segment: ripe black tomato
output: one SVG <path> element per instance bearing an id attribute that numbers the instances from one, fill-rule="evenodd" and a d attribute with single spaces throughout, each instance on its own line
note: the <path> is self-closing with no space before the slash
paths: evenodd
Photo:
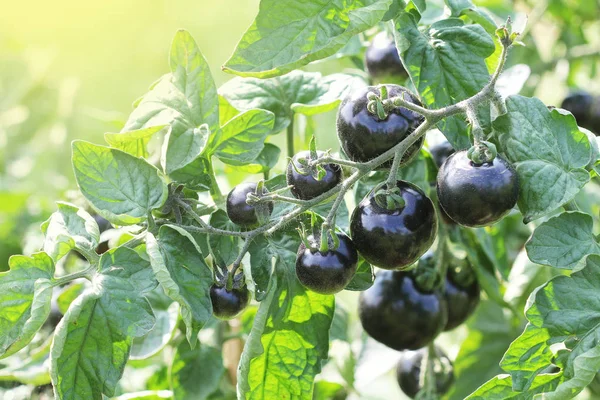
<path id="1" fill-rule="evenodd" d="M 445 327 L 447 320 L 447 312 L 446 303 L 443 298 L 443 293 L 438 289 L 428 292 L 418 288 L 411 271 L 388 271 L 382 270 L 378 273 L 372 286 L 361 294 L 359 298 L 359 317 L 363 328 L 372 338 L 395 350 L 415 350 L 425 346 L 433 340 Z"/>
<path id="2" fill-rule="evenodd" d="M 403 392 L 410 398 L 415 398 L 419 391 L 423 388 L 421 379 L 422 369 L 426 369 L 426 359 L 427 347 L 414 352 L 404 352 L 398 364 L 396 372 L 398 384 Z M 436 346 L 436 363 L 439 363 L 440 368 L 435 369 L 436 390 L 437 394 L 441 396 L 447 393 L 454 381 L 453 364 L 444 352 Z"/>
<path id="3" fill-rule="evenodd" d="M 365 54 L 365 65 L 370 76 L 375 79 L 389 82 L 389 78 L 406 79 L 408 74 L 401 60 L 394 42 L 386 32 L 380 32 L 374 37 Z"/>
<path id="4" fill-rule="evenodd" d="M 234 318 L 245 309 L 249 302 L 249 292 L 245 286 L 238 288 L 235 287 L 229 290 L 224 286 L 213 284 L 210 289 L 210 297 L 213 309 L 213 315 L 218 318 L 226 320 Z"/>
<path id="5" fill-rule="evenodd" d="M 474 273 L 466 260 L 463 265 L 457 267 L 451 264 L 448 266 L 444 292 L 444 297 L 447 303 L 448 313 L 448 321 L 444 330 L 447 331 L 454 329 L 466 321 L 475 310 L 480 300 L 480 286 Z"/>
<path id="6" fill-rule="evenodd" d="M 398 269 L 409 266 L 428 250 L 435 238 L 437 229 L 437 221 L 434 206 L 430 199 L 414 184 L 399 180 L 396 185 L 406 205 L 391 210 L 383 207 L 378 204 L 375 197 L 378 188 L 373 189 L 359 204 L 354 210 L 351 219 L 350 231 L 352 239 L 358 251 L 369 263 L 384 269 Z"/>
<path id="7" fill-rule="evenodd" d="M 499 156 L 489 163 L 475 164 L 468 158 L 466 151 L 459 151 L 450 156 L 444 163 L 438 172 L 437 183 L 437 192 L 440 205 L 449 217 L 458 224 L 470 227 L 479 227 L 493 224 L 505 216 L 516 204 L 519 193 L 519 187 L 517 174 L 514 168 L 505 160 Z"/>
<path id="8" fill-rule="evenodd" d="M 448 141 L 444 139 L 440 142 L 430 147 L 429 146 L 429 150 L 437 167 L 439 168 L 449 156 L 455 152 L 454 148 L 452 146 Z"/>
<path id="9" fill-rule="evenodd" d="M 311 156 L 309 151 L 302 151 L 295 155 L 287 168 L 286 173 L 287 184 L 293 186 L 290 190 L 294 197 L 304 200 L 310 200 L 332 189 L 339 184 L 342 178 L 342 171 L 340 166 L 336 164 L 326 164 L 320 166 L 325 170 L 326 174 L 321 180 L 317 180 L 313 175 L 314 171 L 308 170 L 297 161 L 304 158 L 307 159 Z M 301 174 L 296 170 L 304 170 L 306 171 L 306 175 Z M 323 151 L 316 151 L 319 157 L 323 155 Z M 294 163 L 295 167 L 291 165 Z"/>
<path id="10" fill-rule="evenodd" d="M 342 233 L 336 233 L 339 240 L 339 245 L 336 249 L 323 252 L 307 248 L 303 242 L 300 246 L 297 253 L 296 266 L 296 274 L 301 283 L 307 288 L 315 292 L 323 294 L 333 294 L 343 290 L 352 279 L 356 271 L 358 262 L 358 254 L 352 241 L 348 236 Z M 307 238 L 309 242 L 314 240 L 312 236 Z"/>
<path id="11" fill-rule="evenodd" d="M 227 214 L 230 220 L 236 224 L 247 228 L 251 228 L 259 225 L 259 218 L 257 213 L 259 205 L 251 205 L 246 202 L 248 193 L 256 193 L 257 183 L 242 183 L 233 188 L 227 197 L 226 206 Z M 269 202 L 263 205 L 266 209 L 269 216 L 272 212 L 274 207 L 272 202 Z"/>
<path id="12" fill-rule="evenodd" d="M 597 134 L 600 134 L 600 98 L 593 96 L 586 92 L 580 91 L 569 94 L 562 102 L 561 107 L 562 108 L 571 112 L 575 118 L 579 126 L 586 128 Z"/>
<path id="13" fill-rule="evenodd" d="M 350 160 L 358 162 L 366 162 L 384 153 L 399 143 L 412 133 L 424 120 L 423 116 L 407 109 L 398 107 L 389 112 L 386 118 L 381 121 L 377 115 L 371 114 L 367 109 L 368 100 L 367 93 L 372 92 L 380 96 L 380 87 L 370 86 L 365 88 L 355 91 L 343 100 L 339 108 L 337 118 L 337 131 L 339 140 L 343 150 Z M 402 96 L 406 100 L 418 105 L 422 105 L 418 99 L 403 87 L 396 85 L 386 85 L 389 97 Z M 422 137 L 406 151 L 402 160 L 403 165 L 407 163 L 417 155 L 423 143 Z M 390 163 L 383 165 L 389 167 Z"/>

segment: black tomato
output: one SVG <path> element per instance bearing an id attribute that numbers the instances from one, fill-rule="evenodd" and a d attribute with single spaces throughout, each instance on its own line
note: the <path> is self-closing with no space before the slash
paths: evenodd
<path id="1" fill-rule="evenodd" d="M 256 192 L 257 187 L 257 183 L 242 183 L 233 188 L 227 197 L 226 206 L 227 214 L 230 220 L 236 224 L 247 228 L 251 228 L 259 225 L 259 218 L 257 213 L 259 205 L 251 205 L 246 202 L 247 198 L 247 194 Z M 269 216 L 272 212 L 274 207 L 272 202 L 262 204 Z"/>
<path id="2" fill-rule="evenodd" d="M 403 181 L 397 181 L 397 187 L 406 205 L 391 210 L 383 207 L 376 201 L 375 195 L 378 189 L 373 189 L 359 204 L 353 211 L 350 228 L 352 239 L 358 251 L 369 263 L 384 269 L 398 269 L 409 266 L 428 250 L 435 238 L 437 229 L 437 219 L 433 203 L 416 185 Z"/>
<path id="3" fill-rule="evenodd" d="M 418 393 L 422 388 L 423 381 L 421 380 L 422 370 L 426 368 L 426 359 L 427 347 L 414 352 L 407 352 L 403 353 L 396 370 L 398 384 L 403 392 L 410 398 L 415 398 Z M 441 396 L 447 393 L 454 381 L 453 365 L 450 359 L 436 345 L 435 376 L 437 394 Z"/>
<path id="4" fill-rule="evenodd" d="M 296 274 L 301 283 L 307 288 L 315 292 L 323 294 L 333 294 L 343 290 L 352 279 L 356 271 L 358 262 L 358 254 L 352 240 L 346 235 L 342 233 L 336 233 L 339 240 L 339 246 L 334 250 L 329 250 L 325 252 L 308 248 L 302 242 L 297 252 L 296 267 Z M 309 243 L 315 240 L 311 235 L 308 239 Z"/>
<path id="5" fill-rule="evenodd" d="M 448 216 L 458 224 L 470 227 L 479 227 L 493 224 L 505 216 L 516 204 L 519 192 L 518 178 L 515 169 L 499 155 L 490 163 L 475 164 L 467 156 L 467 151 L 459 151 L 450 156 L 444 163 L 438 172 L 437 183 L 437 190 L 439 203 Z"/>
<path id="6" fill-rule="evenodd" d="M 373 285 L 359 296 L 359 316 L 363 329 L 374 339 L 395 350 L 415 350 L 425 346 L 433 340 L 445 327 L 447 320 L 447 308 L 441 290 L 435 288 L 432 292 L 423 291 L 418 288 L 411 271 L 387 271 L 383 270 L 378 272 Z"/>
<path id="7" fill-rule="evenodd" d="M 447 303 L 448 313 L 448 321 L 444 330 L 447 331 L 454 329 L 466 321 L 475 310 L 480 300 L 480 287 L 477 278 L 465 259 L 462 265 L 456 266 L 451 263 L 448 267 L 444 292 L 444 297 Z"/>
<path id="8" fill-rule="evenodd" d="M 365 65 L 370 76 L 379 80 L 385 80 L 389 78 L 395 78 L 406 79 L 408 75 L 401 60 L 394 42 L 386 32 L 380 32 L 374 37 L 365 54 Z"/>
<path id="9" fill-rule="evenodd" d="M 241 288 L 233 288 L 229 290 L 224 286 L 220 286 L 216 284 L 213 284 L 210 289 L 210 296 L 213 309 L 213 315 L 218 318 L 226 320 L 234 318 L 238 315 L 245 309 L 249 302 L 249 292 L 245 286 Z"/>
<path id="10" fill-rule="evenodd" d="M 337 119 L 337 130 L 339 141 L 344 152 L 352 161 L 361 162 L 366 162 L 384 153 L 402 141 L 409 135 L 423 122 L 424 118 L 419 114 L 401 107 L 394 108 L 383 121 L 376 115 L 371 114 L 367 109 L 368 100 L 366 94 L 370 92 L 380 95 L 380 89 L 374 86 L 370 86 L 365 88 L 355 91 L 343 100 L 339 108 Z M 403 96 L 405 100 L 421 105 L 418 99 L 403 87 L 396 85 L 385 85 L 388 92 L 388 97 Z M 423 143 L 422 137 L 406 151 L 402 160 L 403 165 L 408 162 L 417 155 Z"/>
<path id="11" fill-rule="evenodd" d="M 437 167 L 439 168 L 449 156 L 455 152 L 454 148 L 452 146 L 448 141 L 444 139 L 444 140 L 430 147 L 429 150 Z"/>
<path id="12" fill-rule="evenodd" d="M 309 170 L 297 161 L 303 159 L 307 159 L 311 156 L 309 151 L 304 151 L 295 155 L 287 168 L 286 174 L 287 184 L 293 186 L 290 190 L 294 197 L 304 200 L 310 200 L 332 189 L 339 184 L 342 178 L 342 171 L 340 166 L 336 164 L 326 164 L 321 166 L 326 172 L 325 176 L 320 180 L 315 179 L 313 175 L 316 171 Z M 323 155 L 323 151 L 316 151 L 319 157 Z M 299 173 L 298 170 L 305 170 L 306 175 Z M 291 165 L 294 163 L 295 167 Z"/>
<path id="13" fill-rule="evenodd" d="M 600 134 L 600 98 L 596 98 L 590 94 L 582 91 L 569 94 L 562 102 L 561 107 L 562 108 L 571 112 L 575 118 L 579 126 L 583 127 L 592 131 L 597 134 Z"/>

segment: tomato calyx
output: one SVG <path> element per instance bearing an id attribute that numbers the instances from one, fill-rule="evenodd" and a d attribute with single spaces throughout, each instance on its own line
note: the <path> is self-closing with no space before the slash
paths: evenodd
<path id="1" fill-rule="evenodd" d="M 428 252 L 418 260 L 416 267 L 412 272 L 414 276 L 414 279 L 419 289 L 426 292 L 431 292 L 441 287 L 443 283 L 442 275 L 440 269 L 439 269 L 433 252 Z"/>
<path id="2" fill-rule="evenodd" d="M 496 158 L 497 154 L 497 150 L 496 146 L 492 143 L 488 141 L 479 141 L 472 146 L 467 152 L 467 157 L 477 166 L 492 162 Z"/>
<path id="3" fill-rule="evenodd" d="M 396 186 L 389 188 L 385 184 L 375 191 L 374 198 L 375 201 L 379 207 L 392 211 L 401 209 L 405 207 L 406 203 L 402 195 L 401 189 Z"/>
<path id="4" fill-rule="evenodd" d="M 303 176 L 312 176 L 316 181 L 321 181 L 326 177 L 327 173 L 326 169 L 318 163 L 320 158 L 329 156 L 329 152 L 318 152 L 316 148 L 316 141 L 313 135 L 310 141 L 308 155 L 296 158 L 296 157 L 289 159 L 289 163 L 295 172 Z"/>
<path id="5" fill-rule="evenodd" d="M 305 247 L 313 252 L 327 253 L 329 251 L 337 250 L 340 244 L 339 238 L 335 231 L 335 227 L 333 230 L 327 222 L 322 223 L 319 230 L 316 214 L 314 212 L 310 212 L 311 216 L 311 233 L 308 233 L 305 226 L 301 223 L 299 228 L 295 229 L 298 231 L 301 240 Z"/>

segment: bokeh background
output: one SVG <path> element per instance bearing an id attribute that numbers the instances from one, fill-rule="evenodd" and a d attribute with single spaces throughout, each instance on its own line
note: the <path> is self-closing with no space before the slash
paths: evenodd
<path id="1" fill-rule="evenodd" d="M 171 41 L 177 29 L 184 28 L 192 34 L 209 63 L 218 87 L 232 77 L 220 69 L 257 13 L 260 0 L 145 0 L 108 0 L 97 2 L 66 0 L 44 1 L 5 2 L 0 13 L 0 271 L 5 270 L 10 255 L 35 251 L 40 236 L 39 225 L 55 209 L 54 200 L 76 198 L 70 159 L 70 141 L 79 138 L 102 144 L 104 132 L 119 132 L 131 109 L 133 101 L 145 93 L 150 84 L 168 71 L 167 57 Z M 568 92 L 582 88 L 600 95 L 600 79 L 597 75 L 598 62 L 585 57 L 572 60 L 573 50 L 583 46 L 600 48 L 600 5 L 598 0 L 483 0 L 475 3 L 487 7 L 502 19 L 511 14 L 517 26 L 523 26 L 528 15 L 529 23 L 524 40 L 527 46 L 512 51 L 509 65 L 528 63 L 532 73 L 520 93 L 539 96 L 546 104 L 559 105 Z M 384 348 L 373 348 L 370 352 L 375 368 L 367 368 L 357 374 L 374 381 L 364 398 L 380 399 L 400 397 L 397 387 L 389 386 L 391 369 L 397 357 Z M 314 118 L 312 124 L 321 148 L 337 148 L 334 120 L 335 111 Z M 331 73 L 354 67 L 350 60 L 334 60 L 306 67 L 307 70 Z M 465 332 L 458 331 L 453 337 L 441 338 L 448 342 L 451 354 L 456 352 Z M 244 176 L 231 173 L 223 185 L 234 184 Z M 442 0 L 428 0 L 432 11 L 441 10 Z M 269 139 L 282 145 L 284 134 Z M 376 375 L 387 371 L 388 376 L 380 380 Z"/>

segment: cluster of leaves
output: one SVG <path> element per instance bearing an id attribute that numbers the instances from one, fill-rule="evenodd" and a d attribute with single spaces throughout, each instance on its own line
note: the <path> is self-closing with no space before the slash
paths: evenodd
<path id="1" fill-rule="evenodd" d="M 293 272 L 299 240 L 296 230 L 304 207 L 278 201 L 268 223 L 245 244 L 248 234 L 229 222 L 223 210 L 224 200 L 215 176 L 216 161 L 252 173 L 269 173 L 280 157 L 279 147 L 264 141 L 287 128 L 292 134 L 295 113 L 309 116 L 335 109 L 344 95 L 365 83 L 358 75 L 313 73 L 296 70 L 313 61 L 348 53 L 354 37 L 384 21 L 393 27 L 397 47 L 417 93 L 428 109 L 444 109 L 483 91 L 501 60 L 494 17 L 469 1 L 445 1 L 449 15 L 436 15 L 425 1 L 374 0 L 318 2 L 263 0 L 258 15 L 223 69 L 239 75 L 217 90 L 206 61 L 189 33 L 180 30 L 174 38 L 169 57 L 170 72 L 157 81 L 139 100 L 121 132 L 104 135 L 109 147 L 81 141 L 73 142 L 72 164 L 79 189 L 94 211 L 120 228 L 109 251 L 99 256 L 94 251 L 102 240 L 95 219 L 82 208 L 64 202 L 42 227 L 45 239 L 41 252 L 9 259 L 10 270 L 0 275 L 0 357 L 16 356 L 20 361 L 6 364 L 0 379 L 38 385 L 51 383 L 58 399 L 100 399 L 120 394 L 119 382 L 128 364 L 156 358 L 167 345 L 175 349 L 168 368 L 154 370 L 145 390 L 126 398 L 231 398 L 236 390 L 221 382 L 225 372 L 220 349 L 225 337 L 221 326 L 213 320 L 209 290 L 214 278 L 214 265 L 231 265 L 246 251 L 244 275 L 259 304 L 243 315 L 241 333 L 247 335 L 237 374 L 237 395 L 243 399 L 310 398 L 355 389 L 354 356 L 341 373 L 345 384 L 314 380 L 328 356 L 331 339 L 349 341 L 347 322 L 333 295 L 320 295 L 303 288 Z M 478 104 L 477 115 L 486 136 L 515 167 L 520 180 L 519 216 L 510 217 L 490 229 L 456 229 L 453 242 L 471 261 L 487 297 L 457 358 L 458 381 L 453 395 L 459 398 L 530 398 L 539 394 L 558 399 L 572 398 L 592 382 L 600 366 L 600 350 L 597 339 L 600 305 L 595 301 L 600 271 L 600 250 L 591 214 L 580 211 L 561 212 L 562 207 L 574 209 L 573 201 L 600 172 L 598 142 L 580 131 L 573 116 L 558 109 L 550 110 L 539 100 L 511 94 L 491 107 L 488 98 Z M 506 373 L 496 376 L 469 395 L 460 378 L 479 368 L 493 346 L 494 357 L 503 354 L 519 317 L 505 318 L 500 307 L 514 311 L 533 288 L 522 287 L 514 302 L 504 284 L 516 267 L 512 265 L 523 238 L 507 234 L 518 230 L 519 219 L 537 226 L 525 248 L 531 262 L 574 272 L 551 279 L 531 294 L 526 313 L 529 324 L 503 355 L 501 366 Z M 415 182 L 428 191 L 437 173 L 426 150 L 398 173 L 401 178 Z M 469 127 L 462 117 L 450 112 L 436 124 L 456 149 L 470 147 Z M 43 328 L 55 301 L 64 316 L 48 342 L 36 343 L 36 333 Z M 75 250 L 89 261 L 88 267 L 58 278 L 56 272 Z M 373 281 L 372 267 L 363 261 L 348 290 L 365 290 Z M 194 205 L 192 213 L 171 215 L 173 189 L 182 186 L 184 200 Z M 149 162 L 148 142 L 153 136 L 164 138 L 159 169 Z M 362 179 L 355 187 L 357 200 L 383 177 L 378 172 Z M 265 183 L 270 191 L 285 189 L 285 178 L 279 174 Z M 344 203 L 337 211 L 338 229 L 347 230 L 347 209 Z M 314 202 L 313 212 L 325 215 L 330 207 Z M 488 330 L 499 323 L 500 341 Z M 526 285 L 543 278 L 528 279 Z"/>

